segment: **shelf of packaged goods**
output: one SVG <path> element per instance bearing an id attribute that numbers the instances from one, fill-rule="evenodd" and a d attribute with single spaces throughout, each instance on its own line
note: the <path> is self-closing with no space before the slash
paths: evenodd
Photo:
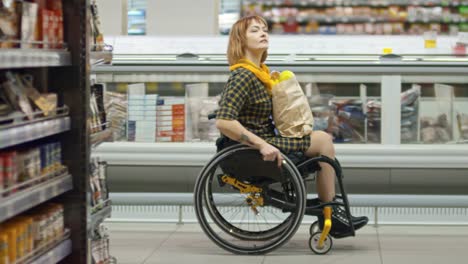
<path id="1" fill-rule="evenodd" d="M 405 23 L 428 24 L 438 23 L 443 24 L 452 24 L 463 23 L 468 21 L 466 18 L 441 19 L 433 18 L 429 19 L 419 18 L 406 18 L 400 19 L 396 18 L 374 17 L 345 16 L 336 16 L 338 17 L 330 16 L 323 16 L 325 17 L 318 16 L 313 17 L 303 17 L 297 18 L 297 22 L 304 24 L 310 22 L 316 22 L 320 24 L 328 24 L 349 23 L 353 24 L 355 23 L 359 24 L 360 23 Z M 268 19 L 269 23 L 274 23 L 277 19 Z M 280 23 L 286 23 L 284 21 L 280 19 Z"/>
<path id="2" fill-rule="evenodd" d="M 300 9 L 317 8 L 349 7 L 362 7 L 381 8 L 393 6 L 399 6 L 404 7 L 408 6 L 427 7 L 457 7 L 465 5 L 463 2 L 449 1 L 445 2 L 429 1 L 385 1 L 384 3 L 380 2 L 365 1 L 331 2 L 333 1 L 325 2 L 320 2 L 315 3 L 302 0 L 303 1 L 294 1 L 289 4 L 278 2 L 280 3 L 263 3 L 261 7 L 268 8 L 296 8 Z"/>
<path id="3" fill-rule="evenodd" d="M 430 145 L 414 144 L 389 145 L 379 144 L 335 144 L 338 159 L 343 167 L 348 168 L 464 168 L 468 168 L 468 145 L 464 144 L 449 144 L 445 145 L 439 144 Z M 109 165 L 178 166 L 204 166 L 214 156 L 216 149 L 214 142 L 191 143 L 149 143 L 127 142 L 114 142 L 110 143 L 102 143 L 93 153 L 94 156 L 99 157 L 101 161 L 105 161 Z"/>
<path id="4" fill-rule="evenodd" d="M 55 240 L 44 246 L 41 250 L 37 250 L 33 256 L 20 263 L 37 264 L 43 264 L 58 263 L 70 254 L 72 250 L 72 244 L 70 238 L 70 231 L 66 230 L 61 238 Z"/>
<path id="5" fill-rule="evenodd" d="M 6 192 L 3 192 L 2 198 L 0 195 L 0 222 L 19 214 L 31 208 L 66 192 L 73 188 L 72 177 L 65 169 L 59 176 L 52 177 L 48 175 L 26 182 L 30 185 L 34 184 L 32 187 L 26 188 L 15 192 L 5 197 Z M 9 189 L 21 188 L 17 186 Z M 19 186 L 25 186 L 24 182 Z"/>
<path id="6" fill-rule="evenodd" d="M 92 207 L 91 211 L 91 215 L 89 221 L 89 226 L 88 224 L 89 229 L 94 229 L 100 223 L 107 218 L 111 217 L 111 202 L 110 200 L 106 200 L 100 204 L 93 207 Z"/>
<path id="7" fill-rule="evenodd" d="M 68 107 L 63 107 L 58 109 L 56 115 L 43 117 L 43 112 L 39 111 L 32 113 L 33 118 L 31 120 L 23 121 L 16 121 L 25 119 L 25 115 L 21 114 L 13 117 L 4 117 L 0 118 L 0 137 L 0 149 L 24 143 L 49 136 L 67 131 L 70 129 L 70 117 L 68 117 Z"/>
<path id="8" fill-rule="evenodd" d="M 69 52 L 64 50 L 52 51 L 36 49 L 0 49 L 0 69 L 24 68 L 41 67 L 67 66 L 71 65 L 71 57 Z"/>

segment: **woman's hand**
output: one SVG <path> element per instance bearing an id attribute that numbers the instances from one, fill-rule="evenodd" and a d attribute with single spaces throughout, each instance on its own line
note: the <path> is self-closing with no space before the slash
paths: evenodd
<path id="1" fill-rule="evenodd" d="M 266 161 L 273 161 L 277 160 L 277 166 L 281 168 L 282 163 L 283 159 L 281 153 L 278 149 L 271 145 L 267 143 L 263 144 L 262 144 L 259 150 L 263 157 L 263 160 Z"/>

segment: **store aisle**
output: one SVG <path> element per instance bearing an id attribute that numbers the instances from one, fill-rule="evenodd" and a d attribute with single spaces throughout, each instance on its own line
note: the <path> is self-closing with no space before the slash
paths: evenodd
<path id="1" fill-rule="evenodd" d="M 120 223 L 106 222 L 110 235 L 110 251 L 119 264 L 177 264 L 181 263 L 196 264 L 216 263 L 223 264 L 277 264 L 290 263 L 299 264 L 304 263 L 374 264 L 423 264 L 464 263 L 468 258 L 468 226 L 381 226 L 377 228 L 370 226 L 359 231 L 358 237 L 335 240 L 333 248 L 328 255 L 321 256 L 316 255 L 308 248 L 308 225 L 303 225 L 289 243 L 270 254 L 258 256 L 240 256 L 231 254 L 217 247 L 201 230 L 198 224 L 186 224 L 182 225 L 153 223 Z"/>

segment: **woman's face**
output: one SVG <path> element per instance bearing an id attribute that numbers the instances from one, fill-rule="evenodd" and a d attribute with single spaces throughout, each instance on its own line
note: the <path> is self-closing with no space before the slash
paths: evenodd
<path id="1" fill-rule="evenodd" d="M 262 51 L 262 52 L 268 49 L 269 45 L 269 41 L 268 30 L 267 26 L 262 23 L 255 20 L 252 20 L 246 32 L 247 44 L 246 48 L 252 51 Z"/>

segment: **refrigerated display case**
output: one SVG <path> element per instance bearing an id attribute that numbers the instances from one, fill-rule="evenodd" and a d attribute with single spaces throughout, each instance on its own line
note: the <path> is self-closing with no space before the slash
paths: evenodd
<path id="1" fill-rule="evenodd" d="M 325 130 L 334 135 L 337 155 L 342 165 L 351 176 L 347 183 L 363 188 L 375 184 L 383 188 L 365 191 L 390 191 L 382 187 L 394 184 L 405 184 L 436 187 L 445 185 L 457 188 L 468 185 L 468 180 L 465 176 L 468 163 L 466 136 L 468 105 L 468 57 L 451 55 L 451 46 L 440 40 L 439 45 L 446 48 L 436 50 L 430 53 L 414 52 L 414 46 L 409 45 L 405 54 L 397 56 L 383 56 L 371 51 L 369 55 L 350 52 L 323 50 L 322 54 L 292 51 L 291 53 L 270 53 L 267 62 L 271 70 L 293 70 L 303 88 L 315 117 L 315 129 Z M 147 94 L 157 94 L 163 98 L 179 97 L 184 99 L 187 110 L 190 97 L 189 87 L 214 100 L 221 93 L 229 74 L 225 56 L 219 47 L 217 53 L 201 53 L 191 56 L 180 56 L 176 53 L 146 54 L 115 53 L 112 65 L 93 68 L 98 83 L 105 83 L 108 94 L 114 97 L 117 106 L 123 126 L 125 126 L 126 96 L 128 84 L 143 83 Z M 215 152 L 214 142 L 203 138 L 185 137 L 185 142 L 126 142 L 125 129 L 121 127 L 120 136 L 115 142 L 102 144 L 94 153 L 109 164 L 110 180 L 113 190 L 158 191 L 190 191 L 197 172 Z M 135 175 L 131 186 L 115 186 L 115 181 L 129 181 L 123 174 L 127 169 L 136 166 L 156 166 L 163 169 L 156 171 L 146 171 L 141 175 Z M 193 121 L 193 110 L 185 113 L 186 121 Z M 223 47 L 224 40 L 214 40 L 215 46 Z M 178 48 L 173 46 L 167 50 L 183 50 L 180 43 Z M 209 48 L 193 47 L 199 51 Z M 154 180 L 158 185 L 147 185 Z M 207 100 L 198 105 L 207 106 Z M 186 122 L 186 131 L 192 130 Z M 440 178 L 449 171 L 450 176 Z M 145 186 L 137 182 L 145 182 Z M 172 177 L 176 173 L 179 177 Z"/>

